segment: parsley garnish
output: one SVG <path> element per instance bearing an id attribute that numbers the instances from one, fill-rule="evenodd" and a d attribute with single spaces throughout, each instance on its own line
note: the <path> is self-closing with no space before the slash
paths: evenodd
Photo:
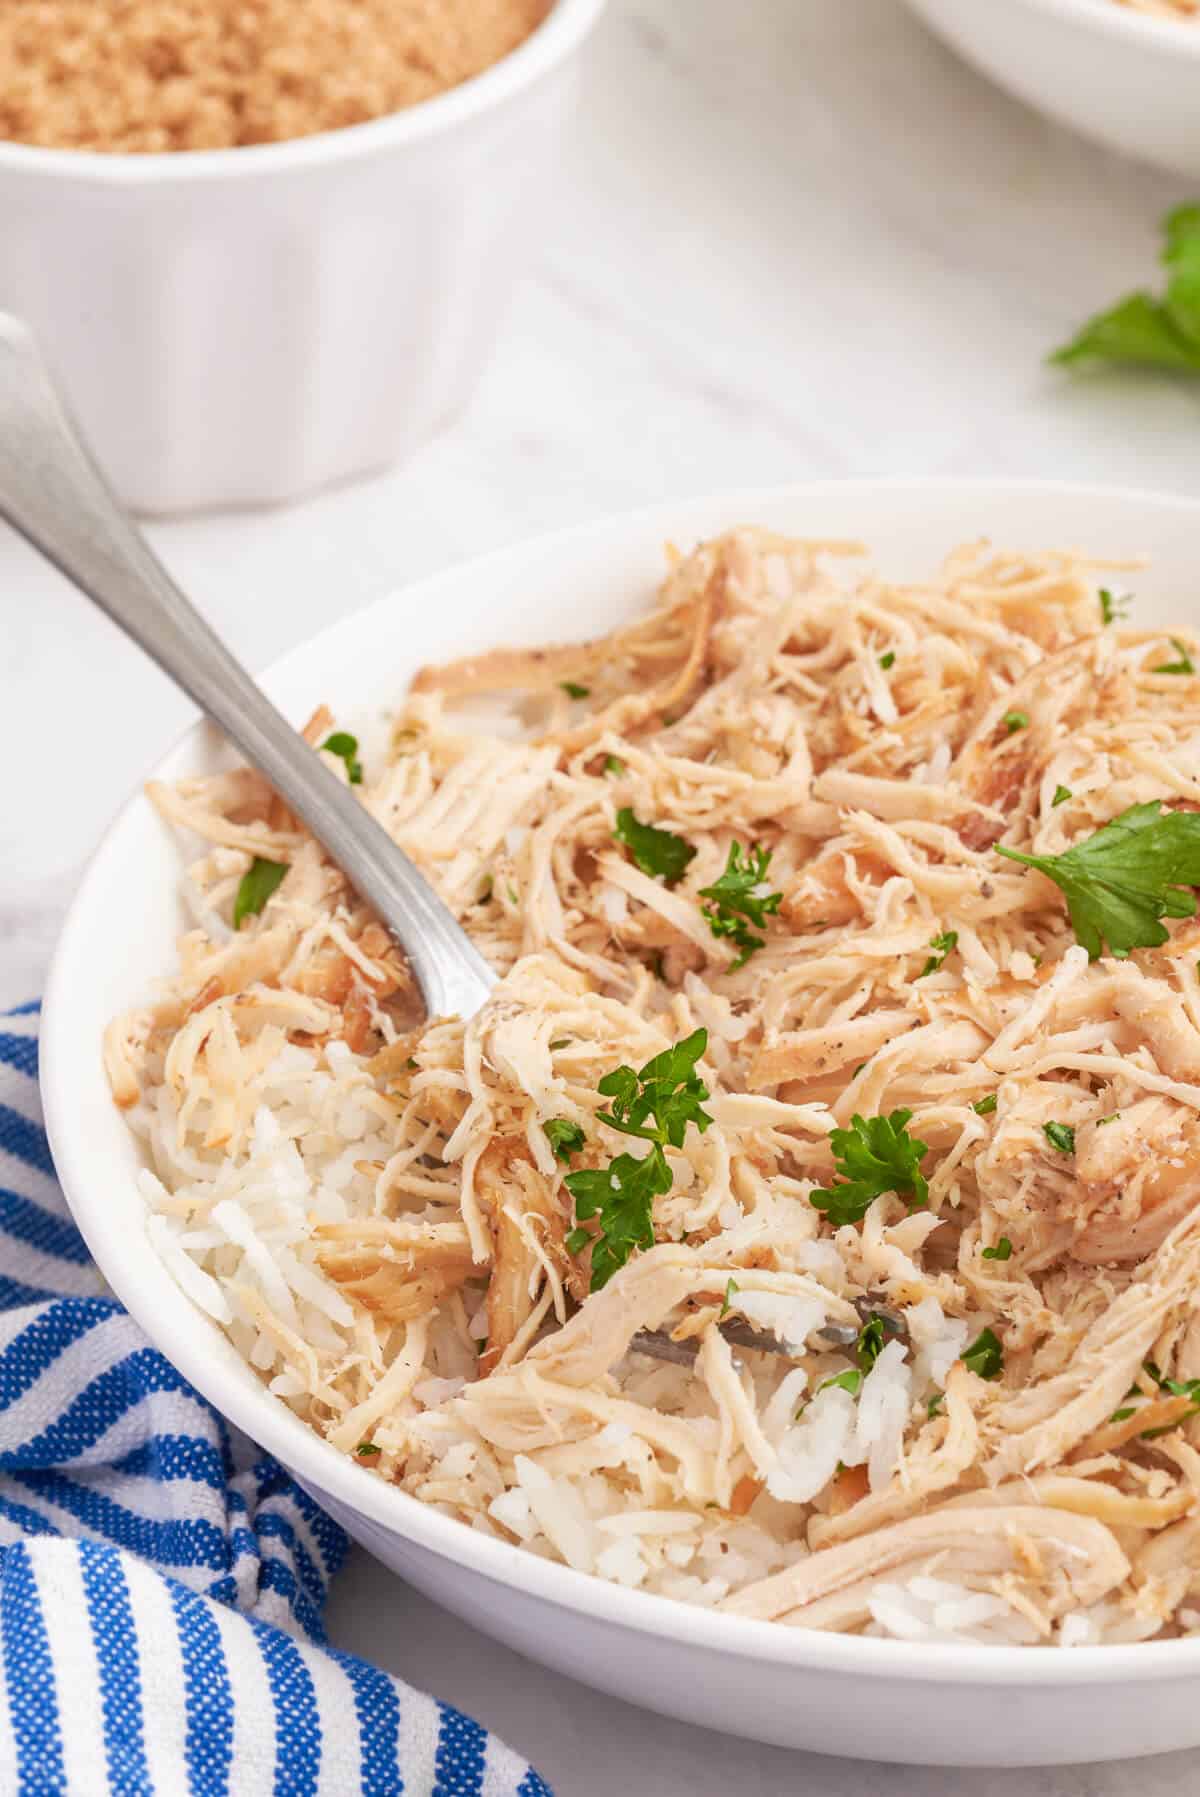
<path id="1" fill-rule="evenodd" d="M 560 1050 L 570 1045 L 572 1038 L 559 1038 L 549 1042 L 549 1050 L 553 1052 Z"/>
<path id="2" fill-rule="evenodd" d="M 782 901 L 781 892 L 765 893 L 763 889 L 773 852 L 752 845 L 744 854 L 736 840 L 730 846 L 725 870 L 713 885 L 700 889 L 700 896 L 714 901 L 712 905 L 700 907 L 715 938 L 732 938 L 740 951 L 731 966 L 731 971 L 741 968 L 755 951 L 764 946 L 764 938 L 752 935 L 749 924 L 764 928 L 766 917 L 777 912 Z"/>
<path id="3" fill-rule="evenodd" d="M 733 1297 L 740 1289 L 734 1279 L 731 1276 L 727 1283 L 721 1308 L 719 1314 L 719 1320 L 723 1319 L 729 1312 Z"/>
<path id="4" fill-rule="evenodd" d="M 863 1375 L 858 1368 L 846 1370 L 823 1381 L 815 1390 L 814 1397 L 824 1390 L 834 1388 L 846 1390 L 853 1395 L 857 1395 L 861 1387 Z"/>
<path id="5" fill-rule="evenodd" d="M 880 668 L 884 670 L 889 670 L 894 665 L 896 657 L 895 652 L 889 650 L 879 656 L 878 660 Z"/>
<path id="6" fill-rule="evenodd" d="M 957 946 L 958 936 L 957 931 L 947 931 L 933 937 L 928 946 L 932 952 L 917 977 L 922 978 L 940 969 L 948 955 Z"/>
<path id="7" fill-rule="evenodd" d="M 630 807 L 624 807 L 617 811 L 615 835 L 628 849 L 636 866 L 646 874 L 663 879 L 668 886 L 680 879 L 696 853 L 695 848 L 678 835 L 640 822 Z"/>
<path id="8" fill-rule="evenodd" d="M 1123 1421 L 1134 1415 L 1138 1406 L 1123 1406 L 1112 1413 L 1108 1421 L 1112 1423 Z"/>
<path id="9" fill-rule="evenodd" d="M 581 700 L 590 696 L 590 687 L 571 680 L 566 680 L 560 683 L 561 689 L 570 699 Z"/>
<path id="10" fill-rule="evenodd" d="M 1052 808 L 1055 808 L 1071 799 L 1073 795 L 1071 789 L 1060 783 L 1056 786 L 1052 801 Z"/>
<path id="11" fill-rule="evenodd" d="M 343 760 L 350 784 L 358 784 L 362 782 L 363 772 L 361 763 L 358 759 L 358 739 L 352 734 L 345 732 L 335 732 L 329 736 L 321 746 L 322 750 L 331 753 Z"/>
<path id="12" fill-rule="evenodd" d="M 1150 671 L 1159 674 L 1184 675 L 1194 675 L 1196 670 L 1186 644 L 1173 635 L 1169 640 L 1176 651 L 1178 658 L 1174 661 L 1158 665 Z"/>
<path id="13" fill-rule="evenodd" d="M 1010 1239 L 1005 1235 L 992 1247 L 982 1249 L 982 1258 L 989 1260 L 1004 1262 L 1011 1258 L 1012 1252 L 1012 1244 Z"/>
<path id="14" fill-rule="evenodd" d="M 1164 1376 L 1155 1363 L 1147 1360 L 1144 1365 L 1146 1371 L 1159 1389 L 1171 1395 L 1185 1397 L 1194 1405 L 1200 1408 L 1200 1378 L 1183 1382 Z"/>
<path id="15" fill-rule="evenodd" d="M 484 903 L 491 899 L 494 887 L 494 877 L 488 874 L 482 881 L 476 903 Z"/>
<path id="16" fill-rule="evenodd" d="M 982 1379 L 992 1381 L 999 1377 L 1003 1369 L 1003 1352 L 999 1340 L 990 1328 L 984 1328 L 976 1338 L 964 1351 L 961 1357 L 963 1364 Z"/>
<path id="17" fill-rule="evenodd" d="M 707 1047 L 707 1030 L 701 1029 L 648 1062 L 638 1071 L 624 1064 L 602 1077 L 597 1089 L 612 1102 L 610 1110 L 598 1112 L 598 1119 L 617 1130 L 652 1144 L 644 1159 L 621 1153 L 605 1168 L 583 1170 L 565 1176 L 564 1183 L 575 1201 L 576 1218 L 583 1222 L 599 1216 L 600 1228 L 596 1236 L 578 1226 L 566 1239 L 567 1250 L 574 1254 L 590 1244 L 592 1253 L 590 1290 L 600 1290 L 636 1249 L 654 1246 L 653 1199 L 671 1190 L 672 1176 L 663 1148 L 682 1147 L 689 1122 L 703 1132 L 713 1119 L 701 1106 L 709 1091 L 694 1069 Z"/>
<path id="18" fill-rule="evenodd" d="M 1200 206 L 1193 204 L 1177 207 L 1163 221 L 1165 241 L 1161 259 L 1169 272 L 1162 297 L 1138 290 L 1086 322 L 1071 342 L 1055 352 L 1049 360 L 1066 366 L 1089 360 L 1128 363 L 1191 372 L 1200 371 Z"/>
<path id="19" fill-rule="evenodd" d="M 355 1451 L 358 1457 L 366 1458 L 375 1456 L 381 1453 L 380 1447 L 373 1442 L 367 1442 L 359 1443 Z"/>
<path id="20" fill-rule="evenodd" d="M 859 1333 L 855 1347 L 855 1353 L 859 1368 L 864 1374 L 870 1372 L 886 1344 L 886 1332 L 882 1318 L 877 1315 L 870 1317 Z"/>
<path id="21" fill-rule="evenodd" d="M 625 765 L 616 755 L 606 754 L 603 771 L 605 775 L 617 777 L 625 772 Z"/>
<path id="22" fill-rule="evenodd" d="M 1043 1124 L 1044 1134 L 1052 1146 L 1061 1153 L 1072 1155 L 1075 1151 L 1075 1131 L 1074 1127 L 1054 1121 Z"/>
<path id="23" fill-rule="evenodd" d="M 1103 625 L 1108 626 L 1115 622 L 1126 618 L 1132 603 L 1132 594 L 1116 595 L 1108 588 L 1100 588 L 1098 597 Z"/>
<path id="24" fill-rule="evenodd" d="M 928 1144 L 908 1136 L 907 1127 L 913 1112 L 899 1108 L 888 1115 L 866 1119 L 855 1113 L 849 1129 L 833 1129 L 830 1139 L 837 1170 L 844 1180 L 831 1188 L 817 1188 L 809 1195 L 812 1206 L 826 1213 L 830 1224 L 835 1227 L 862 1220 L 873 1201 L 885 1192 L 895 1192 L 905 1197 L 910 1210 L 923 1207 L 928 1200 L 928 1185 L 920 1170 L 920 1161 L 928 1151 Z"/>
<path id="25" fill-rule="evenodd" d="M 238 930 L 247 916 L 260 914 L 266 903 L 279 886 L 288 870 L 288 865 L 256 857 L 240 881 L 235 898 L 232 917 L 233 930 Z"/>
<path id="26" fill-rule="evenodd" d="M 944 1391 L 935 1391 L 927 1401 L 927 1414 L 930 1419 L 937 1415 L 944 1401 L 945 1395 Z"/>
<path id="27" fill-rule="evenodd" d="M 991 1093 L 973 1104 L 971 1108 L 976 1114 L 982 1116 L 996 1112 L 998 1099 L 996 1093 Z"/>
<path id="28" fill-rule="evenodd" d="M 1091 836 L 1059 855 L 1033 856 L 1000 846 L 996 853 L 1040 870 L 1064 891 L 1076 938 L 1096 960 L 1106 940 L 1111 955 L 1124 959 L 1133 948 L 1158 946 L 1168 941 L 1168 933 L 1159 920 L 1164 916 L 1180 918 L 1196 914 L 1196 896 L 1189 888 L 1200 885 L 1200 814 L 1162 810 L 1161 801 L 1155 800 L 1130 807 Z"/>
<path id="29" fill-rule="evenodd" d="M 563 1118 L 554 1118 L 544 1122 L 542 1127 L 555 1158 L 565 1163 L 570 1161 L 571 1157 L 582 1150 L 586 1139 L 582 1127 L 574 1121 Z"/>
<path id="30" fill-rule="evenodd" d="M 1028 726 L 1030 721 L 1027 713 L 1021 710 L 1010 710 L 1004 714 L 1001 720 L 1010 735 Z"/>

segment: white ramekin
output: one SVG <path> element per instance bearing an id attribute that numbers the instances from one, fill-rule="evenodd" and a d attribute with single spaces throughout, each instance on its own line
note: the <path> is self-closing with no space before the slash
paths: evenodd
<path id="1" fill-rule="evenodd" d="M 480 370 L 526 247 L 540 225 L 558 134 L 568 114 L 581 47 L 605 0 L 557 0 L 545 21 L 520 48 L 477 78 L 416 107 L 367 124 L 276 145 L 146 156 L 97 154 L 0 144 L 0 305 L 32 324 L 102 462 L 127 503 L 147 513 L 278 502 L 397 460 L 461 408 Z"/>

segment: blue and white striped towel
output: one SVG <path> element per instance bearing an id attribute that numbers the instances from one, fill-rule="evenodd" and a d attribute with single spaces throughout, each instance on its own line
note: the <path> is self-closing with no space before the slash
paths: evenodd
<path id="1" fill-rule="evenodd" d="M 271 1459 L 262 1456 L 185 1383 L 105 1289 L 64 1206 L 42 1126 L 36 1086 L 38 1006 L 0 1015 L 0 1795 L 156 1794 L 160 1797 L 351 1797 L 550 1797 L 542 1778 L 472 1720 L 352 1657 L 324 1647 L 321 1615 L 327 1587 L 347 1551 L 346 1537 Z"/>

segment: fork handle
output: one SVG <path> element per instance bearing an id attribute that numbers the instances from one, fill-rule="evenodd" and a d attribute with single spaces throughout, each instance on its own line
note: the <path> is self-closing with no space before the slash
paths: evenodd
<path id="1" fill-rule="evenodd" d="M 69 417 L 29 330 L 21 321 L 0 313 L 0 514 L 134 640 L 208 715 L 305 823 L 362 897 L 401 940 L 431 1015 L 472 1015 L 483 1002 L 496 978 L 458 923 L 403 851 L 276 710 L 174 582 L 110 490 Z"/>

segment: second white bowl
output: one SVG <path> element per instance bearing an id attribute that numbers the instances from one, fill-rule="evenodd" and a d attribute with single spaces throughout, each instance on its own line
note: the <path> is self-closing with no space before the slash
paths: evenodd
<path id="1" fill-rule="evenodd" d="M 148 513 L 277 502 L 384 465 L 420 444 L 463 405 L 480 370 L 521 260 L 542 221 L 542 203 L 574 88 L 578 52 L 605 0 L 557 0 L 546 20 L 521 47 L 478 77 L 421 105 L 374 122 L 281 144 L 161 155 L 106 155 L 0 143 L 0 305 L 32 325 L 104 467 L 128 505 Z"/>
<path id="2" fill-rule="evenodd" d="M 910 7 L 969 62 L 1018 97 L 1102 144 L 1182 174 L 1200 178 L 1200 22 L 1174 21 L 1133 11 L 1110 0 L 908 0 Z"/>

